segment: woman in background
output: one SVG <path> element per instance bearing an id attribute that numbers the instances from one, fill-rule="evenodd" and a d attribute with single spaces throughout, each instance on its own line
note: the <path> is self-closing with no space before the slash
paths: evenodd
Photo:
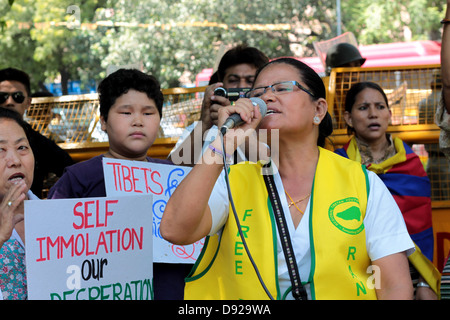
<path id="1" fill-rule="evenodd" d="M 24 235 L 24 200 L 32 200 L 39 199 L 29 190 L 32 184 L 35 160 L 28 139 L 26 130 L 27 126 L 17 112 L 0 107 L 0 232 L 0 298 L 7 300 L 22 300 L 27 299 L 27 289 L 26 280 Z"/>
<path id="2" fill-rule="evenodd" d="M 434 240 L 431 215 L 431 197 L 430 182 L 419 158 L 408 145 L 398 138 L 391 137 L 387 132 L 391 117 L 391 111 L 389 107 L 387 98 L 383 90 L 378 84 L 371 82 L 361 82 L 352 86 L 346 96 L 344 118 L 347 124 L 349 134 L 354 134 L 351 139 L 342 149 L 337 149 L 336 153 L 361 163 L 369 170 L 377 174 L 385 184 L 393 196 L 402 213 L 411 238 L 420 250 L 410 256 L 412 280 L 415 286 L 417 299 L 436 299 L 436 294 L 430 288 L 431 283 L 435 291 L 437 287 L 436 279 L 432 276 L 435 268 L 431 264 L 433 257 L 433 246 Z M 414 259 L 421 251 L 426 258 L 420 259 L 421 263 Z M 421 275 L 417 274 L 416 269 L 420 269 Z"/>

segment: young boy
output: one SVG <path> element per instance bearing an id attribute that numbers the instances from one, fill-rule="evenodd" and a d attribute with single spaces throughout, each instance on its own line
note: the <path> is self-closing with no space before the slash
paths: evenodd
<path id="1" fill-rule="evenodd" d="M 100 107 L 100 114 L 101 128 L 107 133 L 109 141 L 109 149 L 107 153 L 96 156 L 86 161 L 78 163 L 67 168 L 62 176 L 50 190 L 48 195 L 48 199 L 95 197 L 106 197 L 102 161 L 103 157 L 164 163 L 171 163 L 165 160 L 155 159 L 147 157 L 147 152 L 155 140 L 158 132 L 162 112 L 163 96 L 158 81 L 153 77 L 136 70 L 121 69 L 107 76 L 100 84 L 98 88 Z"/>
<path id="2" fill-rule="evenodd" d="M 154 142 L 158 132 L 162 115 L 163 95 L 160 89 L 160 84 L 154 77 L 133 69 L 121 69 L 107 76 L 100 84 L 98 88 L 100 107 L 100 114 L 101 128 L 107 133 L 109 141 L 109 150 L 105 153 L 66 168 L 65 172 L 50 190 L 48 195 L 48 199 L 95 197 L 105 197 L 106 193 L 102 161 L 103 157 L 171 164 L 168 160 L 153 159 L 147 156 L 147 152 Z M 184 279 L 190 270 L 191 265 L 178 265 L 154 263 L 154 285 L 155 299 L 183 299 Z"/>

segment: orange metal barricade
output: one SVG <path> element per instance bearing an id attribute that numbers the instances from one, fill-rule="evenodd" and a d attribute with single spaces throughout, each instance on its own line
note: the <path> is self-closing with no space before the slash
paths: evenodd
<path id="1" fill-rule="evenodd" d="M 434 261 L 438 269 L 442 270 L 442 264 L 447 256 L 450 249 L 450 187 L 450 163 L 440 151 L 438 143 L 440 130 L 434 122 L 436 108 L 440 100 L 441 90 L 440 65 L 425 65 L 420 66 L 373 68 L 341 68 L 333 69 L 329 77 L 324 79 L 327 87 L 327 100 L 330 114 L 332 114 L 335 128 L 330 140 L 330 149 L 339 147 L 346 143 L 350 138 L 347 134 L 346 126 L 343 116 L 345 109 L 345 95 L 352 85 L 360 81 L 370 81 L 378 83 L 384 90 L 389 100 L 389 104 L 392 112 L 392 122 L 387 131 L 408 143 L 419 156 L 423 163 L 431 182 L 433 214 L 433 226 L 435 237 L 435 252 Z"/>
<path id="2" fill-rule="evenodd" d="M 381 85 L 388 96 L 393 116 L 388 132 L 399 137 L 409 144 L 422 160 L 432 183 L 433 217 L 433 224 L 439 247 L 435 255 L 435 262 L 443 261 L 450 249 L 450 238 L 448 237 L 450 221 L 450 194 L 449 163 L 440 156 L 438 142 L 440 129 L 434 124 L 434 115 L 440 96 L 440 65 L 374 68 L 343 68 L 333 69 L 329 77 L 323 79 L 327 89 L 327 100 L 334 123 L 334 132 L 330 138 L 328 148 L 333 149 L 341 146 L 349 140 L 343 116 L 345 95 L 351 85 L 359 81 L 372 81 Z M 34 98 L 25 118 L 35 129 L 58 142 L 61 147 L 67 150 L 76 161 L 86 160 L 98 154 L 106 152 L 108 144 L 105 134 L 99 128 L 98 94 L 83 95 L 39 98 Z M 186 126 L 199 119 L 203 94 L 206 87 L 180 88 L 164 89 L 164 104 L 159 135 L 148 154 L 153 157 L 166 158 Z"/>
<path id="3" fill-rule="evenodd" d="M 107 136 L 99 129 L 99 121 L 100 117 L 99 110 L 98 94 L 93 94 L 75 95 L 56 97 L 33 98 L 31 106 L 25 115 L 25 119 L 32 125 L 33 129 L 40 131 L 42 134 L 52 139 L 58 143 L 71 144 L 77 143 L 81 144 L 107 141 Z M 182 132 L 185 127 L 194 121 L 199 119 L 202 99 L 205 87 L 198 87 L 196 88 L 174 88 L 162 90 L 164 95 L 164 100 L 163 113 L 161 121 L 161 126 L 158 138 L 169 138 L 178 137 Z"/>

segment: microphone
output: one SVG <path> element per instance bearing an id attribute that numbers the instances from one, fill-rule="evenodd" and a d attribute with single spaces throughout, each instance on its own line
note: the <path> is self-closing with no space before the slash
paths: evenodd
<path id="1" fill-rule="evenodd" d="M 235 114 L 230 115 L 222 126 L 221 125 L 220 131 L 224 136 L 228 130 L 239 126 L 244 123 L 239 114 L 235 113 Z M 261 99 L 257 97 L 253 97 L 251 98 L 250 99 L 255 107 L 257 105 L 263 118 L 266 114 L 267 110 L 267 106 L 265 102 Z"/>

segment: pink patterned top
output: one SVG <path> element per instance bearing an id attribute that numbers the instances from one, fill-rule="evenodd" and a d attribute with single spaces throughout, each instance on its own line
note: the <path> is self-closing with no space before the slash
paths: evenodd
<path id="1" fill-rule="evenodd" d="M 23 242 L 16 230 L 14 228 L 12 235 L 8 241 L 6 241 L 0 249 L 0 300 L 27 300 L 27 283 L 26 274 L 25 251 L 25 247 Z M 29 190 L 27 194 L 29 200 L 38 200 L 40 199 Z"/>
<path id="2" fill-rule="evenodd" d="M 0 250 L 0 289 L 4 300 L 27 300 L 26 272 L 25 261 L 25 249 L 22 241 L 16 231 L 14 230 L 10 239 L 4 243 Z"/>

